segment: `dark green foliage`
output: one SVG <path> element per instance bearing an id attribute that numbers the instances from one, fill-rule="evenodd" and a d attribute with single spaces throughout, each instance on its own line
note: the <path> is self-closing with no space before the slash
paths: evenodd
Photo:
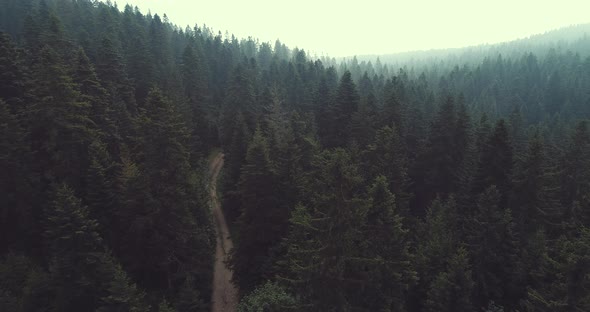
<path id="1" fill-rule="evenodd" d="M 48 180 L 64 180 L 77 187 L 81 185 L 79 173 L 83 172 L 88 160 L 87 147 L 95 135 L 94 124 L 90 118 L 90 103 L 85 102 L 72 79 L 68 74 L 65 65 L 58 55 L 50 47 L 45 46 L 39 53 L 34 72 L 36 81 L 33 91 L 37 97 L 31 108 L 30 120 L 32 148 L 35 155 L 35 161 L 41 175 Z"/>
<path id="2" fill-rule="evenodd" d="M 408 201 L 409 197 L 408 190 L 408 184 L 409 180 L 407 171 L 408 161 L 404 151 L 404 147 L 398 132 L 395 128 L 385 126 L 377 131 L 373 142 L 367 146 L 364 157 L 366 170 L 370 175 L 370 177 L 375 177 L 381 175 L 385 176 L 389 184 L 388 189 L 395 193 L 398 212 L 404 215 L 408 215 Z"/>
<path id="3" fill-rule="evenodd" d="M 287 310 L 296 306 L 296 300 L 282 288 L 278 285 L 270 282 L 267 282 L 253 291 L 242 299 L 238 307 L 238 312 L 278 312 Z"/>
<path id="4" fill-rule="evenodd" d="M 359 266 L 366 262 L 361 253 L 362 232 L 369 204 L 368 200 L 358 197 L 361 179 L 358 175 L 358 168 L 352 162 L 347 152 L 341 148 L 321 153 L 314 161 L 314 165 L 318 170 L 311 207 L 298 206 L 292 213 L 290 231 L 286 243 L 287 254 L 284 261 L 286 272 L 282 278 L 300 295 L 306 304 L 311 304 L 314 310 L 325 311 L 348 310 L 359 298 L 354 295 L 362 288 L 358 282 Z"/>
<path id="5" fill-rule="evenodd" d="M 11 249 L 25 252 L 21 249 L 31 243 L 31 228 L 35 222 L 32 213 L 31 193 L 32 189 L 29 180 L 31 173 L 27 165 L 30 160 L 30 151 L 26 143 L 25 131 L 19 125 L 17 117 L 10 112 L 8 106 L 4 101 L 0 99 L 0 170 L 2 174 L 0 178 L 0 216 L 0 238 L 0 252 L 6 252 Z"/>
<path id="6" fill-rule="evenodd" d="M 588 229 L 590 222 L 590 135 L 585 118 L 590 118 L 590 40 L 583 25 L 533 38 L 429 59 L 399 55 L 395 64 L 356 57 L 340 62 L 328 57 L 315 58 L 302 49 L 221 34 L 205 26 L 179 28 L 164 16 L 145 14 L 129 5 L 119 8 L 107 1 L 76 0 L 0 0 L 0 43 L 0 311 L 205 311 L 210 309 L 214 232 L 208 203 L 206 158 L 219 145 L 225 156 L 219 191 L 236 245 L 230 262 L 243 297 L 241 311 L 590 311 L 588 293 Z"/>
<path id="7" fill-rule="evenodd" d="M 246 159 L 241 171 L 239 187 L 241 207 L 241 214 L 238 219 L 236 247 L 233 252 L 231 262 L 236 282 L 244 292 L 252 291 L 256 285 L 272 276 L 271 271 L 272 264 L 270 255 L 285 234 L 289 215 L 289 211 L 281 209 L 277 191 L 277 176 L 269 157 L 268 145 L 260 130 L 257 130 L 248 148 Z"/>
<path id="8" fill-rule="evenodd" d="M 124 309 L 131 311 L 143 311 L 147 309 L 143 303 L 143 294 L 137 290 L 135 285 L 131 283 L 123 270 L 112 258 L 105 248 L 102 239 L 97 232 L 98 223 L 89 217 L 87 209 L 66 185 L 56 187 L 53 202 L 47 211 L 45 236 L 47 240 L 47 248 L 51 256 L 50 271 L 53 283 L 54 293 L 51 305 L 52 309 L 58 311 L 88 310 L 95 308 L 99 311 L 108 311 Z"/>
<path id="9" fill-rule="evenodd" d="M 359 101 L 359 96 L 354 83 L 352 80 L 350 72 L 345 72 L 342 77 L 339 85 L 336 91 L 334 100 L 330 104 L 328 112 L 330 117 L 328 123 L 320 125 L 322 127 L 328 127 L 328 130 L 322 143 L 327 147 L 341 147 L 345 146 L 350 135 L 351 131 L 351 123 L 353 115 L 358 109 Z"/>
<path id="10" fill-rule="evenodd" d="M 0 33 L 0 99 L 3 99 L 8 105 L 11 113 L 15 114 L 19 113 L 20 115 L 25 109 L 27 96 L 26 91 L 28 86 L 27 78 L 21 52 L 18 51 L 8 35 L 4 33 Z"/>
<path id="11" fill-rule="evenodd" d="M 584 311 L 590 308 L 589 283 L 589 279 L 590 273 L 588 264 L 590 260 L 590 232 L 586 227 L 581 227 L 575 237 L 569 239 L 564 237 L 560 238 L 556 243 L 553 251 L 542 254 L 544 264 L 541 271 L 542 277 L 537 284 L 529 289 L 527 298 L 524 302 L 525 311 Z"/>
<path id="12" fill-rule="evenodd" d="M 177 293 L 180 282 L 194 275 L 199 279 L 207 280 L 210 275 L 210 257 L 208 253 L 201 254 L 197 251 L 211 251 L 210 223 L 204 202 L 198 191 L 200 186 L 189 163 L 188 141 L 189 137 L 188 131 L 172 105 L 156 88 L 149 93 L 145 109 L 139 119 L 139 134 L 137 149 L 139 162 L 137 167 L 130 164 L 128 169 L 123 169 L 127 186 L 125 193 L 126 208 L 120 212 L 120 222 L 126 226 L 124 234 L 122 256 L 124 264 L 141 286 L 151 290 L 163 288 L 169 294 Z M 200 284 L 201 290 L 209 289 L 207 285 Z"/>
<path id="13" fill-rule="evenodd" d="M 513 152 L 506 124 L 504 120 L 498 120 L 493 131 L 485 142 L 482 147 L 481 154 L 477 171 L 473 184 L 472 191 L 474 195 L 480 194 L 485 191 L 488 187 L 494 185 L 500 193 L 502 204 L 506 204 L 506 198 L 511 187 L 512 172 L 513 166 Z"/>
<path id="14" fill-rule="evenodd" d="M 451 197 L 445 202 L 437 198 L 431 204 L 427 212 L 425 222 L 419 226 L 418 237 L 419 243 L 417 247 L 415 265 L 418 276 L 418 280 L 415 286 L 412 290 L 409 300 L 409 310 L 421 310 L 427 301 L 423 299 L 428 297 L 428 293 L 432 288 L 436 277 L 447 269 L 447 263 L 453 256 L 458 247 L 459 243 L 457 225 L 457 206 L 455 200 Z"/>
<path id="15" fill-rule="evenodd" d="M 442 104 L 430 128 L 430 132 L 425 150 L 416 163 L 413 173 L 414 179 L 421 179 L 414 187 L 416 194 L 413 206 L 417 209 L 423 209 L 424 205 L 428 203 L 438 195 L 444 197 L 464 190 L 467 180 L 466 173 L 467 165 L 466 161 L 471 142 L 470 131 L 470 119 L 465 107 L 461 104 L 458 114 L 454 98 L 448 95 Z"/>
<path id="16" fill-rule="evenodd" d="M 363 229 L 366 245 L 362 256 L 366 258 L 364 265 L 367 275 L 361 277 L 371 282 L 362 286 L 365 288 L 363 306 L 371 310 L 378 310 L 405 311 L 405 298 L 410 285 L 416 280 L 416 274 L 412 265 L 413 258 L 410 254 L 409 249 L 408 230 L 403 228 L 402 219 L 399 215 L 395 197 L 389 190 L 389 183 L 385 177 L 379 176 L 369 190 L 370 203 L 366 216 L 366 222 Z"/>
<path id="17" fill-rule="evenodd" d="M 518 238 L 516 232 L 516 226 L 512 219 L 511 211 L 501 206 L 501 196 L 496 186 L 491 186 L 480 196 L 477 205 L 477 210 L 471 226 L 471 233 L 469 239 L 469 243 L 473 257 L 474 280 L 476 284 L 475 293 L 475 302 L 482 306 L 486 305 L 488 301 L 492 300 L 506 307 L 515 307 L 523 291 L 520 278 L 515 272 L 520 272 L 521 266 L 518 256 Z"/>
<path id="18" fill-rule="evenodd" d="M 590 225 L 590 162 L 590 135 L 587 121 L 582 121 L 576 126 L 563 160 L 564 167 L 561 173 L 561 186 L 560 190 L 561 196 L 561 202 L 564 208 L 564 218 L 568 221 L 578 224 Z"/>
<path id="19" fill-rule="evenodd" d="M 559 209 L 559 203 L 556 199 L 557 188 L 555 185 L 556 176 L 547 162 L 547 156 L 545 150 L 544 144 L 537 131 L 529 141 L 527 151 L 519 165 L 515 175 L 514 190 L 514 197 L 511 202 L 517 215 L 519 225 L 522 233 L 527 234 L 531 233 L 541 227 L 549 231 L 554 232 L 559 224 L 561 216 L 561 209 Z"/>
<path id="20" fill-rule="evenodd" d="M 472 298 L 471 298 L 474 287 L 474 283 L 472 279 L 472 272 L 470 268 L 468 253 L 465 249 L 460 248 L 457 252 L 449 261 L 447 270 L 438 274 L 435 278 L 429 291 L 425 309 L 427 311 L 466 311 L 473 311 Z"/>
<path id="21" fill-rule="evenodd" d="M 115 144 L 119 143 L 119 133 L 115 125 L 116 116 L 110 103 L 108 94 L 99 81 L 94 69 L 93 65 L 88 58 L 83 50 L 79 50 L 73 80 L 78 84 L 78 88 L 81 94 L 81 100 L 89 104 L 90 106 L 89 116 L 92 121 L 100 131 L 100 135 L 108 142 L 114 145 L 111 149 L 113 152 L 118 150 Z"/>

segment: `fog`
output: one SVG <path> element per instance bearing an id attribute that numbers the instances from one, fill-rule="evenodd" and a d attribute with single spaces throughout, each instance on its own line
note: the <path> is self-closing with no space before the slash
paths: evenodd
<path id="1" fill-rule="evenodd" d="M 233 1 L 224 0 L 208 1 L 180 0 L 126 0 L 117 2 L 121 10 L 126 3 L 138 6 L 142 12 L 166 13 L 172 22 L 182 26 L 207 25 L 217 31 L 228 32 L 241 38 L 252 36 L 264 41 L 274 42 L 277 38 L 292 47 L 300 47 L 313 52 L 337 57 L 366 54 L 381 54 L 406 51 L 458 47 L 511 40 L 569 25 L 589 22 L 590 18 L 587 14 L 590 4 L 587 0 L 541 1 L 523 0 L 515 1 L 509 0 L 487 1 L 459 0 L 444 1 L 436 0 L 401 1 L 368 0 L 355 2 L 298 0 L 300 1 L 273 1 L 267 0 Z"/>

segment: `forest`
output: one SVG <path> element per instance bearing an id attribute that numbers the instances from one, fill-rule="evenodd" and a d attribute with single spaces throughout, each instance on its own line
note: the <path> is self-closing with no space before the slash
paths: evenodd
<path id="1" fill-rule="evenodd" d="M 239 297 L 238 312 L 318 311 L 496 312 L 507 311 L 590 311 L 590 123 L 590 37 L 578 27 L 525 40 L 394 63 L 376 58 L 342 59 L 312 56 L 302 49 L 217 32 L 203 24 L 182 28 L 166 17 L 111 3 L 91 0 L 0 0 L 0 311 L 116 311 L 183 312 L 211 311 L 217 225 L 211 211 L 209 162 L 214 154 L 223 150 L 224 162 L 217 191 L 234 243 L 228 262 Z"/>

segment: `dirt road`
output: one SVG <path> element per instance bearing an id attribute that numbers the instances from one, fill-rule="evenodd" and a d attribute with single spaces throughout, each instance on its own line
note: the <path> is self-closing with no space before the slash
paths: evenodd
<path id="1" fill-rule="evenodd" d="M 216 250 L 213 279 L 212 306 L 211 312 L 232 312 L 236 311 L 238 302 L 238 294 L 237 290 L 231 281 L 232 277 L 232 271 L 230 271 L 225 262 L 233 246 L 227 224 L 218 198 L 216 189 L 219 172 L 223 166 L 224 160 L 224 155 L 220 152 L 211 162 L 209 168 L 211 176 L 209 190 L 210 196 L 216 228 Z"/>

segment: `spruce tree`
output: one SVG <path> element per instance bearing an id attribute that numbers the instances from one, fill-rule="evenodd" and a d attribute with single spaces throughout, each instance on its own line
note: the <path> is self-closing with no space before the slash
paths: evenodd
<path id="1" fill-rule="evenodd" d="M 359 96 L 349 71 L 346 71 L 341 78 L 334 100 L 329 110 L 330 120 L 328 133 L 325 144 L 326 147 L 343 147 L 347 144 L 351 134 L 351 122 L 353 114 L 358 110 L 359 102 Z"/>
<path id="2" fill-rule="evenodd" d="M 362 306 L 372 310 L 383 310 L 402 311 L 406 309 L 405 302 L 409 286 L 416 280 L 416 273 L 411 264 L 413 259 L 409 251 L 408 231 L 403 227 L 402 220 L 399 214 L 394 194 L 389 191 L 387 179 L 383 176 L 378 176 L 368 192 L 370 202 L 363 231 L 365 245 L 366 249 L 362 256 L 368 259 L 365 265 L 368 269 L 364 287 L 367 292 L 360 297 L 363 297 Z"/>
<path id="3" fill-rule="evenodd" d="M 339 310 L 349 309 L 355 303 L 360 286 L 354 282 L 357 278 L 353 277 L 361 273 L 356 269 L 367 260 L 360 255 L 359 244 L 363 244 L 362 233 L 368 207 L 368 201 L 357 196 L 361 180 L 357 168 L 346 151 L 341 148 L 333 151 L 325 151 L 316 158 L 314 162 L 317 172 L 315 191 L 311 200 L 313 207 L 296 206 L 291 215 L 289 234 L 285 242 L 287 253 L 282 261 L 286 271 L 280 278 L 288 283 L 292 289 L 302 296 L 303 304 L 310 304 L 309 308 L 314 311 Z"/>
<path id="4" fill-rule="evenodd" d="M 528 147 L 523 159 L 519 163 L 515 174 L 514 189 L 514 193 L 512 201 L 513 208 L 517 215 L 519 226 L 523 235 L 531 234 L 540 228 L 553 231 L 559 224 L 561 217 L 561 211 L 557 197 L 558 192 L 553 182 L 556 180 L 556 175 L 548 163 L 547 157 L 542 139 L 538 131 L 529 140 Z"/>
<path id="5" fill-rule="evenodd" d="M 474 282 L 472 278 L 472 273 L 467 250 L 463 248 L 459 248 L 449 261 L 447 269 L 436 276 L 429 291 L 425 306 L 425 311 L 440 312 L 446 311 L 448 312 L 473 311 L 472 298 L 474 287 Z"/>
<path id="6" fill-rule="evenodd" d="M 590 134 L 587 121 L 582 121 L 577 124 L 573 133 L 568 147 L 563 158 L 564 167 L 560 175 L 560 186 L 561 202 L 564 208 L 564 219 L 575 224 L 579 224 L 590 225 L 590 198 L 588 195 L 590 191 Z"/>
<path id="7" fill-rule="evenodd" d="M 47 240 L 47 248 L 51 255 L 50 270 L 53 280 L 54 297 L 51 308 L 57 311 L 86 310 L 110 311 L 105 309 L 107 305 L 117 310 L 126 307 L 132 311 L 146 311 L 147 309 L 143 303 L 143 294 L 130 282 L 121 268 L 108 253 L 98 232 L 98 223 L 94 220 L 89 218 L 87 207 L 83 206 L 80 200 L 75 197 L 71 189 L 64 184 L 55 188 L 52 202 L 46 213 L 46 225 L 45 236 Z"/>
<path id="8" fill-rule="evenodd" d="M 365 167 L 370 179 L 381 175 L 385 176 L 389 184 L 388 187 L 395 196 L 399 214 L 403 215 L 408 215 L 408 203 L 410 195 L 408 192 L 408 185 L 409 181 L 408 172 L 408 161 L 403 143 L 396 128 L 385 126 L 377 131 L 373 142 L 369 145 L 364 153 Z"/>
<path id="9" fill-rule="evenodd" d="M 483 145 L 477 171 L 472 186 L 472 194 L 475 196 L 482 193 L 490 186 L 495 185 L 501 196 L 503 206 L 507 201 L 507 197 L 511 188 L 512 173 L 513 165 L 513 151 L 505 121 L 500 119 L 496 124 L 494 129 Z"/>
<path id="10" fill-rule="evenodd" d="M 271 277 L 272 258 L 270 256 L 272 249 L 278 245 L 286 227 L 289 212 L 281 209 L 276 188 L 277 184 L 276 173 L 269 158 L 268 143 L 258 128 L 248 148 L 245 162 L 241 170 L 239 188 L 241 204 L 241 214 L 238 219 L 238 237 L 231 261 L 236 284 L 240 286 L 241 291 L 247 292 L 252 290 L 262 281 Z"/>
<path id="11" fill-rule="evenodd" d="M 512 214 L 510 210 L 502 206 L 501 194 L 495 186 L 490 186 L 480 197 L 477 204 L 477 212 L 473 220 L 469 242 L 472 251 L 474 275 L 474 280 L 476 284 L 474 304 L 485 307 L 491 300 L 507 308 L 514 308 L 524 291 L 519 274 L 521 266 L 518 256 L 518 239 L 516 231 L 516 226 L 512 219 Z"/>
<path id="12" fill-rule="evenodd" d="M 139 161 L 136 168 L 131 164 L 128 169 L 123 169 L 124 174 L 128 176 L 124 199 L 127 204 L 121 212 L 121 223 L 127 225 L 123 241 L 124 253 L 123 258 L 133 277 L 147 290 L 159 290 L 171 295 L 176 294 L 182 281 L 194 275 L 203 294 L 209 287 L 212 244 L 211 230 L 206 206 L 202 201 L 198 191 L 200 179 L 194 174 L 189 162 L 190 156 L 188 149 L 189 134 L 181 118 L 167 98 L 157 89 L 153 89 L 148 96 L 148 100 L 139 120 L 139 137 L 136 151 Z"/>
<path id="13" fill-rule="evenodd" d="M 43 178 L 50 181 L 64 181 L 76 188 L 81 185 L 80 173 L 84 172 L 88 162 L 87 148 L 96 134 L 94 124 L 90 118 L 90 103 L 85 102 L 69 74 L 62 60 L 50 47 L 45 46 L 39 53 L 38 59 L 34 71 L 36 82 L 33 91 L 37 99 L 31 109 L 30 119 L 32 150 L 35 154 L 35 161 L 39 171 Z"/>
<path id="14" fill-rule="evenodd" d="M 22 115 L 26 108 L 27 102 L 29 96 L 26 91 L 30 86 L 28 80 L 26 71 L 22 57 L 22 52 L 20 52 L 10 38 L 6 33 L 0 32 L 0 99 L 4 100 L 8 106 L 11 113 Z"/>
<path id="15" fill-rule="evenodd" d="M 77 57 L 77 61 L 74 74 L 73 79 L 78 85 L 78 89 L 82 100 L 90 105 L 89 117 L 100 131 L 100 136 L 108 143 L 111 152 L 117 152 L 120 139 L 119 134 L 114 121 L 116 117 L 109 101 L 109 96 L 106 90 L 102 86 L 95 72 L 93 65 L 86 55 L 83 49 L 79 49 Z"/>
<path id="16" fill-rule="evenodd" d="M 34 177 L 29 168 L 29 163 L 31 159 L 30 151 L 26 141 L 26 133 L 19 124 L 17 117 L 11 113 L 7 104 L 0 98 L 0 170 L 2 174 L 0 178 L 0 213 L 2 217 L 0 223 L 0 254 L 4 254 L 10 249 L 25 252 L 24 248 L 31 248 L 29 239 L 32 239 L 32 231 L 35 227 L 33 209 L 34 201 L 30 198 L 34 195 L 32 182 Z"/>

